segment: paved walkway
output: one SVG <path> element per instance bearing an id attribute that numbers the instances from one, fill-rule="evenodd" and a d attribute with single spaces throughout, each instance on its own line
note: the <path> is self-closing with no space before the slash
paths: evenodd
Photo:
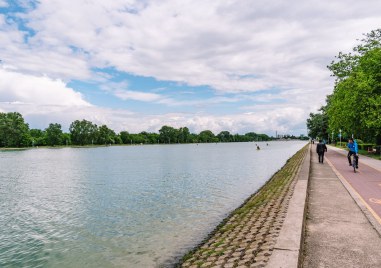
<path id="1" fill-rule="evenodd" d="M 312 150 L 307 220 L 306 221 L 306 235 L 304 241 L 304 256 L 303 267 L 381 267 L 381 239 L 380 234 L 376 229 L 380 227 L 381 223 L 379 219 L 381 203 L 381 182 L 381 162 L 368 161 L 365 157 L 360 157 L 359 172 L 355 174 L 348 164 L 344 151 L 328 147 L 328 151 L 325 156 L 325 164 L 318 163 L 317 155 L 313 146 Z M 367 166 L 370 162 L 373 167 Z"/>

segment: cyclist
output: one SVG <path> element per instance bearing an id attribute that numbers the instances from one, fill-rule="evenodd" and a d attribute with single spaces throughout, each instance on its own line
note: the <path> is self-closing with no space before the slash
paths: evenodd
<path id="1" fill-rule="evenodd" d="M 349 162 L 349 166 L 351 166 L 352 165 L 351 160 L 351 155 L 354 154 L 356 168 L 358 169 L 358 146 L 356 141 L 352 138 L 350 138 L 348 142 L 347 146 L 349 150 L 347 157 Z"/>

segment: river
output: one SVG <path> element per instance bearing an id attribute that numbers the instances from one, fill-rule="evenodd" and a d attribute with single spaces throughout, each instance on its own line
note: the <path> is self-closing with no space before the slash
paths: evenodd
<path id="1" fill-rule="evenodd" d="M 257 142 L 261 149 L 256 151 L 256 143 L 228 143 L 208 144 L 121 146 L 90 148 L 33 149 L 18 151 L 0 151 L 0 267 L 147 267 L 168 266 L 198 243 L 228 214 L 259 188 L 278 170 L 285 164 L 286 160 L 307 143 L 299 141 L 278 141 L 274 142 Z"/>

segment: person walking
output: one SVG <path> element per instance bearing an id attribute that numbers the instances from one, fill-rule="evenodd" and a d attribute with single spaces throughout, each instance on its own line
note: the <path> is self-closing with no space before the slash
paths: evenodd
<path id="1" fill-rule="evenodd" d="M 350 138 L 348 142 L 347 146 L 349 150 L 347 157 L 348 158 L 349 166 L 352 166 L 351 157 L 352 154 L 354 154 L 356 169 L 358 169 L 358 146 L 356 141 L 352 138 Z"/>
<path id="2" fill-rule="evenodd" d="M 318 153 L 319 159 L 319 163 L 323 163 L 324 161 L 324 153 L 327 152 L 327 148 L 325 144 L 325 143 L 322 142 L 322 140 L 319 140 L 319 142 L 316 147 L 316 152 Z"/>

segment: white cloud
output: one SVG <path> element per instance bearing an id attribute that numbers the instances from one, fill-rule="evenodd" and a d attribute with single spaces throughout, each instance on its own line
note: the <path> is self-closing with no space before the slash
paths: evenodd
<path id="1" fill-rule="evenodd" d="M 361 33 L 366 32 L 379 25 L 381 20 L 376 11 L 381 5 L 376 1 L 371 1 L 365 6 L 354 0 L 344 5 L 339 1 L 308 2 L 298 1 L 292 4 L 279 1 L 274 2 L 270 5 L 267 1 L 236 1 L 207 3 L 203 1 L 154 1 L 115 1 L 111 4 L 103 1 L 78 1 L 72 2 L 52 0 L 40 2 L 36 10 L 24 16 L 30 21 L 28 25 L 36 31 L 36 35 L 30 38 L 30 50 L 41 59 L 46 51 L 43 65 L 31 56 L 26 56 L 22 46 L 18 54 L 17 66 L 22 69 L 35 69 L 45 73 L 52 73 L 53 78 L 58 74 L 68 78 L 89 77 L 89 67 L 115 66 L 120 70 L 140 75 L 151 76 L 164 80 L 182 81 L 190 85 L 209 85 L 219 91 L 252 91 L 273 87 L 294 86 L 309 81 L 319 84 L 323 82 L 320 76 L 316 77 L 310 75 L 308 69 L 322 71 L 333 56 L 343 49 L 343 43 L 350 48 Z M 247 75 L 255 74 L 257 78 L 235 78 L 234 75 Z M 79 47 L 74 53 L 70 47 Z"/>
<path id="2" fill-rule="evenodd" d="M 14 71 L 2 71 L 1 75 L 6 75 L 7 92 L 1 90 L 1 99 L 6 95 L 8 103 L 28 103 L 30 96 L 41 96 L 34 102 L 42 111 L 51 100 L 54 107 L 59 107 L 56 101 L 67 102 L 65 108 L 80 102 L 84 110 L 98 115 L 100 121 L 120 122 L 110 109 L 93 107 L 72 89 L 67 88 L 67 82 L 73 79 L 99 81 L 103 84 L 109 83 L 110 93 L 124 100 L 135 100 L 165 104 L 169 106 L 193 105 L 197 108 L 211 103 L 238 102 L 248 92 L 278 88 L 277 95 L 271 93 L 260 95 L 253 103 L 264 102 L 260 105 L 254 104 L 241 107 L 242 114 L 221 116 L 191 114 L 182 115 L 177 119 L 167 120 L 168 115 L 139 115 L 149 123 L 141 124 L 133 118 L 126 119 L 129 128 L 134 123 L 151 130 L 169 121 L 178 124 L 191 124 L 195 129 L 208 128 L 216 130 L 226 128 L 236 131 L 243 130 L 252 125 L 264 131 L 289 130 L 303 124 L 309 112 L 323 104 L 326 96 L 332 89 L 333 84 L 326 67 L 339 51 L 349 51 L 357 42 L 361 35 L 381 25 L 379 13 L 381 2 L 374 0 L 364 2 L 352 0 L 345 2 L 339 0 L 307 1 L 298 0 L 291 3 L 283 1 L 214 1 L 188 0 L 179 2 L 174 0 L 152 1 L 125 0 L 103 1 L 79 1 L 41 0 L 35 9 L 25 14 L 19 14 L 34 34 L 19 30 L 15 22 L 10 21 L 0 14 L 0 46 L 2 50 L 1 58 L 5 64 L 12 67 Z M 209 86 L 219 94 L 238 93 L 228 98 L 216 96 L 202 101 L 179 101 L 163 92 L 141 92 L 128 88 L 113 87 L 106 76 L 101 76 L 93 68 L 112 67 L 124 72 L 164 80 L 175 81 L 194 86 Z M 48 87 L 56 88 L 57 98 L 48 94 L 54 91 L 41 90 Z M 15 87 L 14 80 L 22 76 L 21 81 L 28 81 Z M 0 7 L 7 3 L 0 0 Z M 124 115 L 130 112 L 118 111 Z M 28 87 L 37 84 L 41 87 Z"/>
<path id="3" fill-rule="evenodd" d="M 115 96 L 116 96 L 123 100 L 135 100 L 148 102 L 152 102 L 160 100 L 162 98 L 159 94 L 151 93 L 140 92 L 128 90 L 118 90 L 114 92 Z"/>
<path id="4" fill-rule="evenodd" d="M 219 116 L 196 113 L 137 114 L 127 110 L 119 109 L 113 109 L 95 106 L 84 100 L 82 95 L 70 88 L 62 81 L 52 79 L 46 76 L 41 77 L 30 75 L 21 74 L 12 70 L 0 69 L 0 111 L 5 112 L 17 111 L 21 113 L 32 128 L 45 129 L 49 123 L 60 123 L 66 132 L 74 120 L 86 119 L 99 125 L 105 124 L 116 131 L 128 130 L 133 133 L 144 131 L 151 131 L 156 132 L 164 125 L 170 125 L 174 127 L 188 126 L 192 131 L 197 133 L 206 129 L 212 130 L 216 134 L 223 130 L 227 130 L 237 134 L 250 131 L 271 133 L 274 127 L 280 131 L 288 129 L 284 127 L 284 122 L 295 122 L 289 126 L 294 127 L 302 115 L 302 109 L 282 108 L 274 109 L 270 112 L 257 110 L 253 113 Z M 205 105 L 212 103 L 228 101 L 232 101 L 232 99 L 217 98 L 186 104 L 190 105 Z M 131 96 L 138 100 L 156 101 L 156 94 L 152 100 L 150 95 Z"/>
<path id="5" fill-rule="evenodd" d="M 91 104 L 84 100 L 82 95 L 70 88 L 68 88 L 64 82 L 58 79 L 54 80 L 46 76 L 36 76 L 28 75 L 0 68 L 0 101 L 2 102 L 31 104 L 45 106 L 68 106 L 72 107 L 81 106 L 91 106 Z"/>
<path id="6" fill-rule="evenodd" d="M 0 0 L 0 7 L 8 7 L 8 3 L 4 0 Z"/>

